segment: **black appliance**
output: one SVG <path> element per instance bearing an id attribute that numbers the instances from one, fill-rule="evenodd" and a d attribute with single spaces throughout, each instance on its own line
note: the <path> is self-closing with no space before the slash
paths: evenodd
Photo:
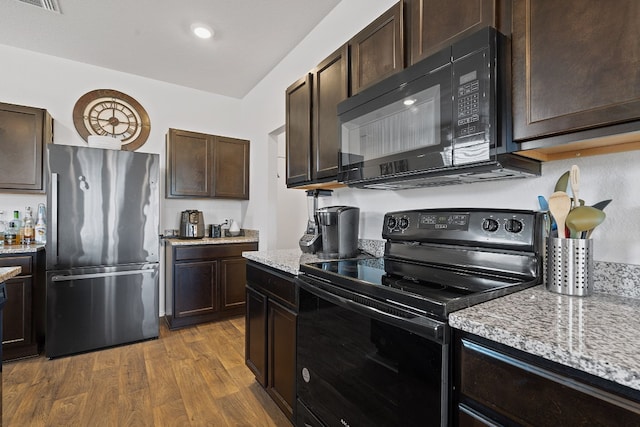
<path id="1" fill-rule="evenodd" d="M 384 218 L 382 237 L 386 239 L 384 258 L 357 258 L 302 264 L 296 282 L 299 292 L 299 308 L 297 338 L 297 393 L 296 426 L 352 426 L 447 425 L 450 418 L 450 330 L 446 320 L 451 312 L 541 283 L 544 240 L 544 213 L 523 210 L 455 208 L 419 210 L 388 213 Z"/>
<path id="2" fill-rule="evenodd" d="M 510 48 L 507 38 L 491 27 L 487 27 L 342 102 L 338 106 L 341 145 L 338 180 L 354 187 L 381 189 L 400 189 L 534 176 L 540 175 L 540 162 L 513 154 L 519 147 L 512 141 L 510 115 Z"/>
<path id="3" fill-rule="evenodd" d="M 316 213 L 318 210 L 318 197 L 324 197 L 331 196 L 332 190 L 313 189 L 315 190 L 306 190 L 307 200 L 308 223 L 305 232 L 299 241 L 299 246 L 303 253 L 316 253 L 322 251 L 323 246 L 322 239 L 322 235 Z"/>

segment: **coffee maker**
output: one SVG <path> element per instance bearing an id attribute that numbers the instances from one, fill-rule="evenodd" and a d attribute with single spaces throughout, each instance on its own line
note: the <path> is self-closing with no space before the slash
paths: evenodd
<path id="1" fill-rule="evenodd" d="M 322 237 L 322 252 L 318 253 L 321 258 L 348 258 L 355 257 L 358 252 L 359 212 L 359 208 L 348 206 L 332 206 L 317 209 L 316 214 Z"/>
<path id="2" fill-rule="evenodd" d="M 318 197 L 322 197 L 331 196 L 333 190 L 325 190 L 315 189 L 315 190 L 306 190 L 307 198 L 308 221 L 306 231 L 300 239 L 299 242 L 300 249 L 305 253 L 318 253 L 322 248 L 322 239 L 319 225 L 316 218 L 316 212 L 318 209 Z"/>

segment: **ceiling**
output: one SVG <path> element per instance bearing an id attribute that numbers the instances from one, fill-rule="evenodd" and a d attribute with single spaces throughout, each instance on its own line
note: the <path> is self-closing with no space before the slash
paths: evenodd
<path id="1" fill-rule="evenodd" d="M 0 44 L 16 47 L 111 69 L 235 98 L 242 98 L 324 18 L 342 0 L 90 0 L 56 0 L 61 14 L 17 0 L 0 0 Z M 197 22 L 207 24 L 215 33 L 212 39 L 205 40 L 197 39 L 190 31 L 191 25 Z M 22 0 L 31 3 L 41 0 Z"/>

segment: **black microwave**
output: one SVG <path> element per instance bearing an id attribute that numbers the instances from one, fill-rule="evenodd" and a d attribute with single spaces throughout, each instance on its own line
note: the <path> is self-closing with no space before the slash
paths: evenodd
<path id="1" fill-rule="evenodd" d="M 508 38 L 489 26 L 340 103 L 338 107 L 340 146 L 338 180 L 354 187 L 385 189 L 399 189 L 540 175 L 540 162 L 513 154 L 517 147 L 511 139 L 510 70 L 510 46 Z"/>

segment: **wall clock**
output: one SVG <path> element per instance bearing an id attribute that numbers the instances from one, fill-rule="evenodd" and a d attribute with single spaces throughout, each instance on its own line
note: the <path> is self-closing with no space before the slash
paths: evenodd
<path id="1" fill-rule="evenodd" d="M 150 132 L 150 121 L 146 110 L 133 98 L 121 92 L 110 89 L 97 89 L 89 92 L 80 97 L 73 108 L 73 122 L 79 134 L 87 141 L 90 135 L 112 136 L 122 140 L 122 150 L 133 151 L 145 144 Z"/>

